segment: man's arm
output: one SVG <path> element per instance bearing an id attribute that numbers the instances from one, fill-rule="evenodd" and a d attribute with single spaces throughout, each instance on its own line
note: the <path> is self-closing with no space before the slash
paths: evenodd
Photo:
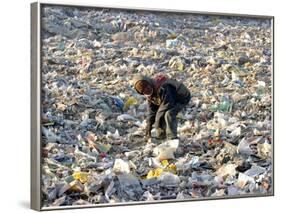
<path id="1" fill-rule="evenodd" d="M 176 90 L 174 87 L 168 84 L 165 84 L 167 85 L 163 85 L 160 89 L 159 94 L 161 100 L 161 104 L 156 114 L 155 121 L 155 128 L 158 128 L 160 123 L 161 118 L 165 115 L 165 112 L 174 107 L 176 102 L 176 94 L 177 96 Z"/>
<path id="2" fill-rule="evenodd" d="M 151 135 L 152 125 L 154 124 L 157 111 L 159 107 L 148 101 L 148 108 L 147 123 L 146 132 L 146 136 L 151 137 Z"/>

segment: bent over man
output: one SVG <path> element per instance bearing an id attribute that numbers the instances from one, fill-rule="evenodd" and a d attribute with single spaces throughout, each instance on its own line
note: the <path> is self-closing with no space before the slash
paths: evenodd
<path id="1" fill-rule="evenodd" d="M 190 92 L 184 84 L 174 79 L 169 78 L 166 76 L 161 74 L 153 78 L 141 75 L 135 75 L 133 79 L 133 84 L 136 91 L 140 94 L 145 96 L 148 102 L 148 111 L 146 133 L 146 138 L 151 138 L 151 132 L 153 124 L 155 125 L 156 133 L 156 137 L 159 139 L 177 139 L 177 119 L 176 117 L 179 111 L 183 109 L 189 102 L 191 98 Z"/>

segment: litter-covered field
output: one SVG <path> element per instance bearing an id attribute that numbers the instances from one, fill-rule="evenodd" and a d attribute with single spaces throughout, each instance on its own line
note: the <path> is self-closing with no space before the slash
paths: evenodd
<path id="1" fill-rule="evenodd" d="M 42 144 L 42 197 L 44 207 L 144 201 L 149 201 L 257 195 L 269 195 L 273 192 L 272 157 L 272 38 L 271 20 L 236 17 L 195 15 L 141 11 L 45 6 L 42 12 Z M 137 73 L 152 76 L 158 73 L 163 73 L 184 83 L 191 90 L 192 98 L 186 109 L 178 114 L 178 130 L 179 140 L 160 141 L 153 138 L 151 143 L 145 140 L 146 113 L 147 101 L 132 88 L 131 82 L 132 76 Z M 153 129 L 152 136 L 156 135 Z"/>

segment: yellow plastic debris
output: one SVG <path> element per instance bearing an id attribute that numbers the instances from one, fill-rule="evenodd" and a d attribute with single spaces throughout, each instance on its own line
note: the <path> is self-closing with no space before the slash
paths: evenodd
<path id="1" fill-rule="evenodd" d="M 133 97 L 129 97 L 127 101 L 126 101 L 124 105 L 124 109 L 126 110 L 132 105 L 137 105 L 138 103 L 137 99 Z"/>
<path id="2" fill-rule="evenodd" d="M 179 71 L 183 71 L 184 69 L 185 68 L 183 63 L 179 63 L 178 65 L 178 69 Z"/>
<path id="3" fill-rule="evenodd" d="M 177 170 L 177 168 L 175 164 L 171 164 L 167 166 L 166 169 L 168 171 L 174 174 L 176 174 Z"/>
<path id="4" fill-rule="evenodd" d="M 168 160 L 162 160 L 161 162 L 162 166 L 167 167 L 169 164 Z"/>
<path id="5" fill-rule="evenodd" d="M 149 179 L 149 178 L 158 177 L 160 176 L 162 172 L 169 172 L 175 174 L 177 173 L 177 168 L 175 164 L 169 164 L 168 160 L 162 160 L 161 162 L 162 166 L 166 167 L 163 169 L 164 168 L 159 168 L 153 169 L 149 171 L 146 178 Z"/>
<path id="6" fill-rule="evenodd" d="M 88 181 L 88 173 L 82 172 L 74 172 L 72 176 L 73 176 L 75 180 L 79 180 L 80 182 L 84 184 L 85 183 Z"/>
<path id="7" fill-rule="evenodd" d="M 164 170 L 161 168 L 155 168 L 157 169 L 150 170 L 147 175 L 147 179 L 149 179 L 155 177 L 159 177 Z"/>

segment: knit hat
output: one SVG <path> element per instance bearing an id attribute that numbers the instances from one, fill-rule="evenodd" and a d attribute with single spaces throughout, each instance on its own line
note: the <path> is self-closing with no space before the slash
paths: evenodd
<path id="1" fill-rule="evenodd" d="M 146 86 L 150 85 L 150 86 L 154 87 L 154 80 L 148 77 L 141 75 L 138 74 L 133 77 L 133 84 L 134 88 L 138 93 L 143 95 L 143 90 Z"/>

